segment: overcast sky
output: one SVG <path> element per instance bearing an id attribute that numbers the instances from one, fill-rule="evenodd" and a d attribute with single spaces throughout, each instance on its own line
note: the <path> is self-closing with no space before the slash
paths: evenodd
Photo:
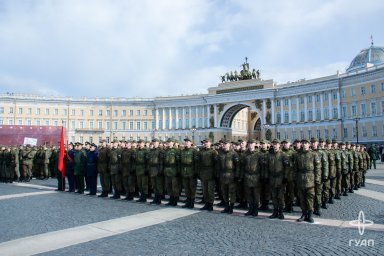
<path id="1" fill-rule="evenodd" d="M 250 0 L 151 0 L 112 0 L 106 1 L 88 0 L 29 0 L 0 0 L 0 93 L 11 92 L 80 97 L 150 97 L 187 94 L 206 93 L 208 87 L 216 86 L 220 81 L 220 75 L 232 70 L 239 70 L 246 56 L 251 68 L 260 69 L 262 79 L 273 79 L 279 83 L 335 74 L 338 69 L 343 73 L 350 62 L 362 49 L 370 46 L 370 38 L 372 34 L 375 45 L 384 46 L 383 20 L 384 10 L 384 0 L 358 0 L 275 0 L 268 1 Z"/>

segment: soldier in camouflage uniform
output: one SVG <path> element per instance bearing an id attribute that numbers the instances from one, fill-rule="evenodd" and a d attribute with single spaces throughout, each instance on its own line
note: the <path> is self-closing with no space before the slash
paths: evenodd
<path id="1" fill-rule="evenodd" d="M 335 153 L 333 149 L 332 148 L 332 143 L 330 139 L 326 139 L 326 145 L 327 147 L 325 151 L 326 152 L 328 156 L 328 160 L 329 176 L 327 183 L 325 184 L 325 188 L 328 187 L 328 203 L 333 204 L 334 202 L 334 198 L 336 191 L 336 162 Z M 327 198 L 322 198 L 325 200 Z M 325 197 L 325 193 L 324 196 Z"/>
<path id="2" fill-rule="evenodd" d="M 341 186 L 343 194 L 341 195 L 345 196 L 348 196 L 347 191 L 348 193 L 349 185 L 349 175 L 351 171 L 350 155 L 347 150 L 346 148 L 346 144 L 341 142 L 340 144 L 341 146 L 340 156 L 341 160 L 341 165 L 342 175 Z"/>
<path id="3" fill-rule="evenodd" d="M 360 145 L 357 144 L 356 146 L 356 150 L 355 150 L 357 158 L 358 158 L 357 163 L 358 164 L 356 168 L 355 166 L 356 171 L 354 173 L 354 179 L 353 188 L 354 190 L 358 190 L 360 188 L 361 180 L 361 174 L 364 168 L 364 162 L 363 155 L 360 149 L 361 148 Z"/>
<path id="4" fill-rule="evenodd" d="M 145 144 L 143 140 L 139 140 L 138 143 L 138 147 L 135 151 L 133 156 L 135 165 L 135 169 L 138 187 L 140 194 L 140 198 L 135 202 L 147 202 L 148 193 L 149 191 L 148 182 L 149 176 L 148 178 L 147 156 L 148 151 L 145 147 Z"/>
<path id="5" fill-rule="evenodd" d="M 368 168 L 370 161 L 370 157 L 364 146 L 362 150 L 362 151 L 364 162 L 364 166 L 361 179 L 361 187 L 365 187 L 365 176 L 368 169 Z"/>
<path id="6" fill-rule="evenodd" d="M 155 138 L 155 139 L 152 140 L 152 146 L 153 146 L 149 151 L 147 155 L 147 162 L 149 170 L 149 174 L 151 181 L 151 182 L 155 196 L 153 201 L 150 203 L 158 205 L 161 204 L 161 200 L 163 196 L 164 191 L 163 187 L 164 187 L 163 164 L 163 153 L 161 149 L 159 147 L 159 140 Z"/>
<path id="7" fill-rule="evenodd" d="M 42 153 L 43 155 L 43 162 L 41 168 L 41 172 L 40 172 L 42 180 L 43 179 L 48 179 L 49 177 L 49 162 L 51 155 L 51 150 L 45 145 L 44 144 Z"/>
<path id="8" fill-rule="evenodd" d="M 205 204 L 200 210 L 204 210 L 213 211 L 213 207 L 215 187 L 215 179 L 214 179 L 216 175 L 215 170 L 215 163 L 218 155 L 217 151 L 211 148 L 211 141 L 208 137 L 202 141 L 204 147 L 197 153 L 197 157 L 196 162 L 198 168 L 200 180 L 201 180 L 203 193 L 203 197 Z"/>
<path id="9" fill-rule="evenodd" d="M 123 200 L 131 201 L 134 199 L 135 187 L 135 180 L 136 178 L 134 174 L 134 168 L 133 155 L 135 151 L 132 147 L 132 146 L 131 142 L 127 142 L 125 147 L 122 150 L 121 162 L 122 164 L 122 181 L 126 195 L 125 199 Z"/>
<path id="10" fill-rule="evenodd" d="M 187 137 L 184 141 L 184 149 L 180 151 L 180 169 L 182 180 L 183 187 L 187 198 L 186 204 L 181 207 L 186 208 L 194 208 L 195 197 L 197 184 L 197 170 L 195 166 L 195 160 L 197 156 L 197 153 L 195 149 L 191 147 L 192 141 Z"/>
<path id="11" fill-rule="evenodd" d="M 273 139 L 272 144 L 273 148 L 268 152 L 266 159 L 267 159 L 265 168 L 267 173 L 270 187 L 272 191 L 273 213 L 269 218 L 275 218 L 284 219 L 283 211 L 285 206 L 285 197 L 284 199 L 286 185 L 287 181 L 287 176 L 286 167 L 289 163 L 288 157 L 281 151 L 280 146 L 280 141 L 277 139 Z"/>
<path id="12" fill-rule="evenodd" d="M 325 151 L 321 148 L 319 148 L 319 143 L 316 138 L 311 138 L 312 148 L 312 149 L 318 156 L 320 160 L 321 166 L 321 176 L 320 183 L 316 183 L 315 186 L 315 195 L 314 214 L 319 216 L 321 215 L 320 206 L 322 206 L 326 209 L 327 208 L 326 203 L 326 201 L 322 200 L 323 198 L 323 194 L 325 194 L 324 198 L 328 198 L 328 189 L 324 188 L 329 176 L 328 156 Z M 322 138 L 320 144 L 323 144 L 323 140 Z"/>
<path id="13" fill-rule="evenodd" d="M 98 150 L 98 157 L 97 168 L 98 170 L 100 183 L 102 188 L 102 193 L 97 197 L 108 197 L 108 195 L 111 191 L 111 179 L 109 167 L 109 152 L 110 150 L 107 145 L 106 140 L 102 140 L 101 143 L 102 143 Z"/>
<path id="14" fill-rule="evenodd" d="M 246 216 L 250 215 L 254 216 L 258 216 L 258 209 L 260 201 L 260 195 L 261 179 L 263 172 L 263 166 L 261 160 L 261 153 L 255 150 L 255 140 L 251 139 L 248 142 L 248 149 L 245 157 L 243 160 L 243 169 L 241 174 L 241 178 L 244 179 L 245 189 L 247 201 L 249 205 L 248 208 L 248 212 L 245 213 Z"/>
<path id="15" fill-rule="evenodd" d="M 312 217 L 314 201 L 315 193 L 315 184 L 319 184 L 321 180 L 321 163 L 318 155 L 310 150 L 310 142 L 306 139 L 302 139 L 303 149 L 294 156 L 294 169 L 296 173 L 297 183 L 299 194 L 300 202 L 300 206 L 302 210 L 302 216 L 296 221 L 306 221 L 311 223 L 315 222 Z"/>
<path id="16" fill-rule="evenodd" d="M 356 150 L 356 146 L 347 142 L 346 145 L 347 145 L 347 149 L 346 153 L 348 156 L 349 165 L 348 182 L 348 187 L 347 191 L 350 193 L 354 193 L 353 189 L 354 183 L 354 179 L 355 173 L 359 164 L 358 161 L 359 161 L 358 156 Z"/>
<path id="17" fill-rule="evenodd" d="M 336 170 L 336 191 L 335 196 L 334 198 L 339 200 L 342 198 L 340 198 L 342 190 L 341 188 L 342 180 L 342 167 L 341 162 L 342 164 L 341 157 L 341 151 L 339 148 L 337 141 L 334 138 L 332 141 L 333 147 L 333 151 L 335 156 Z M 342 142 L 340 143 L 345 143 L 343 142 Z"/>
<path id="18" fill-rule="evenodd" d="M 28 145 L 27 146 L 23 152 L 23 181 L 28 182 L 31 180 L 32 176 L 33 161 L 36 153 L 36 151 Z"/>
<path id="19" fill-rule="evenodd" d="M 240 178 L 240 180 L 236 182 L 237 192 L 236 198 L 239 203 L 239 205 L 235 207 L 237 208 L 244 209 L 247 209 L 247 201 L 246 197 L 244 180 Z M 241 139 L 239 141 L 238 139 L 238 144 L 236 152 L 238 153 L 240 161 L 240 163 L 239 161 L 241 173 L 244 166 L 244 159 L 247 153 L 247 142 Z"/>
<path id="20" fill-rule="evenodd" d="M 222 193 L 225 204 L 225 209 L 220 213 L 225 213 L 232 214 L 233 212 L 234 203 L 236 202 L 236 181 L 238 181 L 240 173 L 239 166 L 239 158 L 237 153 L 230 149 L 231 144 L 228 140 L 224 139 L 223 142 L 223 150 L 222 154 L 219 154 L 217 163 L 219 178 L 220 176 L 220 181 Z"/>
<path id="21" fill-rule="evenodd" d="M 260 209 L 265 211 L 269 210 L 269 206 L 268 206 L 271 196 L 271 188 L 270 188 L 268 179 L 266 171 L 263 171 L 261 178 L 261 182 L 260 195 L 261 205 Z M 261 155 L 261 161 L 263 166 L 265 166 L 266 162 L 266 157 L 268 153 L 268 141 L 263 139 L 260 143 L 261 147 L 260 151 Z M 263 170 L 266 170 L 264 167 Z"/>
<path id="22" fill-rule="evenodd" d="M 293 168 L 293 156 L 296 152 L 292 149 L 290 147 L 290 141 L 286 139 L 282 141 L 282 150 L 286 156 L 287 160 L 288 160 L 288 164 L 286 167 L 287 183 L 286 187 L 285 200 L 285 204 L 286 206 L 284 210 L 290 214 L 293 210 L 293 204 L 295 197 L 295 174 Z"/>
<path id="23" fill-rule="evenodd" d="M 178 150 L 174 146 L 174 140 L 168 138 L 165 148 L 163 152 L 163 165 L 165 178 L 166 190 L 170 197 L 169 202 L 165 205 L 172 206 L 176 206 L 179 199 L 180 189 L 180 184 L 179 179 L 180 177 L 179 160 L 180 159 Z"/>
<path id="24" fill-rule="evenodd" d="M 113 190 L 113 196 L 109 197 L 112 199 L 120 199 L 121 195 L 123 192 L 122 180 L 121 165 L 121 155 L 122 151 L 120 147 L 117 145 L 119 144 L 118 140 L 114 140 L 113 143 L 112 147 L 109 152 L 108 157 L 109 167 L 111 175 L 112 184 Z"/>

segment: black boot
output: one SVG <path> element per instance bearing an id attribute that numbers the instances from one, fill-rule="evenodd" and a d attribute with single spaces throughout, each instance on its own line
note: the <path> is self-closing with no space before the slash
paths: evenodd
<path id="1" fill-rule="evenodd" d="M 108 194 L 106 192 L 102 191 L 103 192 L 99 195 L 98 196 L 98 197 L 103 198 L 104 197 L 108 197 Z"/>
<path id="2" fill-rule="evenodd" d="M 135 201 L 140 203 L 141 202 L 143 202 L 143 199 L 144 195 L 142 192 L 138 200 Z"/>
<path id="3" fill-rule="evenodd" d="M 253 209 L 252 216 L 256 217 L 257 215 L 258 217 L 258 203 L 254 203 L 256 204 L 253 204 Z"/>
<path id="4" fill-rule="evenodd" d="M 351 187 L 348 192 L 350 193 L 354 193 L 353 189 Z"/>
<path id="5" fill-rule="evenodd" d="M 306 221 L 310 223 L 314 223 L 314 219 L 312 217 L 312 211 L 308 211 L 306 219 Z"/>
<path id="6" fill-rule="evenodd" d="M 341 198 L 340 197 L 340 193 L 337 193 L 334 198 L 340 200 Z"/>
<path id="7" fill-rule="evenodd" d="M 270 219 L 277 218 L 278 216 L 278 210 L 279 209 L 275 208 L 274 207 L 272 215 L 269 216 Z"/>
<path id="8" fill-rule="evenodd" d="M 220 212 L 223 213 L 228 213 L 229 209 L 229 204 L 227 203 L 225 203 L 225 208 Z"/>
<path id="9" fill-rule="evenodd" d="M 145 203 L 147 202 L 147 196 L 145 193 L 143 196 L 142 202 Z"/>
<path id="10" fill-rule="evenodd" d="M 307 211 L 302 211 L 302 214 L 300 218 L 296 220 L 299 222 L 302 222 L 306 220 L 307 213 L 305 212 Z"/>
<path id="11" fill-rule="evenodd" d="M 293 210 L 293 203 L 291 202 L 287 204 L 284 210 L 286 212 L 291 213 Z"/>
<path id="12" fill-rule="evenodd" d="M 321 208 L 326 209 L 327 209 L 327 205 L 326 200 L 323 200 L 322 205 L 321 203 Z"/>
<path id="13" fill-rule="evenodd" d="M 205 205 L 201 208 L 199 209 L 202 210 L 208 210 L 209 206 L 209 203 L 205 203 Z"/>
<path id="14" fill-rule="evenodd" d="M 254 208 L 254 204 L 250 203 L 249 205 L 248 212 L 245 213 L 245 216 L 248 216 L 253 214 Z"/>
<path id="15" fill-rule="evenodd" d="M 213 203 L 208 203 L 208 209 L 206 210 L 210 211 L 213 211 Z"/>
<path id="16" fill-rule="evenodd" d="M 228 209 L 228 214 L 232 214 L 233 212 L 234 207 L 234 203 L 230 203 Z"/>
<path id="17" fill-rule="evenodd" d="M 155 195 L 155 196 L 152 202 L 149 203 L 152 204 L 156 204 L 157 205 L 161 203 L 162 202 L 159 203 L 160 200 L 158 195 Z"/>
<path id="18" fill-rule="evenodd" d="M 226 204 L 224 200 L 221 200 L 221 202 L 215 205 L 221 207 L 225 207 Z"/>
<path id="19" fill-rule="evenodd" d="M 185 204 L 181 207 L 183 208 L 189 208 L 191 200 L 192 199 L 188 197 L 186 200 Z"/>
<path id="20" fill-rule="evenodd" d="M 328 201 L 329 204 L 334 204 L 334 202 L 333 197 L 330 197 Z"/>
<path id="21" fill-rule="evenodd" d="M 284 219 L 283 209 L 281 206 L 278 210 L 278 218 L 282 220 L 283 219 Z"/>
<path id="22" fill-rule="evenodd" d="M 318 215 L 316 216 L 321 216 L 321 214 L 320 207 L 318 206 L 316 206 L 313 212 L 313 214 Z"/>
<path id="23" fill-rule="evenodd" d="M 343 196 L 348 196 L 346 189 L 343 193 Z"/>
<path id="24" fill-rule="evenodd" d="M 109 198 L 113 199 L 120 199 L 120 194 L 119 193 L 115 193 L 114 195 Z"/>
<path id="25" fill-rule="evenodd" d="M 174 196 L 170 196 L 169 202 L 166 204 L 164 205 L 169 206 L 173 206 Z"/>
<path id="26" fill-rule="evenodd" d="M 179 199 L 179 197 L 174 197 L 174 200 L 172 206 L 177 206 Z"/>
<path id="27" fill-rule="evenodd" d="M 353 188 L 353 190 L 358 190 L 358 186 L 355 185 Z M 352 193 L 353 193 L 353 192 L 352 191 Z"/>
<path id="28" fill-rule="evenodd" d="M 269 205 L 268 207 L 269 201 L 270 200 L 264 200 L 262 203 L 260 210 L 267 211 L 269 210 Z"/>
<path id="29" fill-rule="evenodd" d="M 187 208 L 189 209 L 193 209 L 194 207 L 195 199 L 194 198 L 192 199 L 191 197 L 189 204 Z"/>

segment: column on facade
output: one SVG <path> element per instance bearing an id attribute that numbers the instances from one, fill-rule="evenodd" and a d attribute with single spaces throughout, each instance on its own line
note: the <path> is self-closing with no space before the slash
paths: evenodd
<path id="1" fill-rule="evenodd" d="M 284 123 L 284 112 L 283 107 L 284 103 L 284 99 L 282 98 L 280 101 L 280 109 L 281 115 L 280 113 L 281 120 L 280 118 L 280 123 Z"/>
<path id="2" fill-rule="evenodd" d="M 157 107 L 155 110 L 155 129 L 158 130 L 159 128 L 159 110 Z"/>
<path id="3" fill-rule="evenodd" d="M 266 105 L 266 99 L 263 99 L 262 108 L 262 118 L 261 116 L 262 120 L 262 124 L 266 124 L 266 120 L 265 116 L 267 112 Z"/>
<path id="4" fill-rule="evenodd" d="M 205 120 L 206 106 L 202 106 L 202 122 L 201 127 L 204 128 L 205 128 Z"/>
<path id="5" fill-rule="evenodd" d="M 328 94 L 328 98 L 329 104 L 328 102 L 329 114 L 329 119 L 332 119 L 333 117 L 332 102 L 332 95 L 330 91 Z"/>
<path id="6" fill-rule="evenodd" d="M 189 110 L 189 128 L 188 126 L 189 129 L 192 128 L 192 108 L 190 105 Z"/>
<path id="7" fill-rule="evenodd" d="M 296 116 L 296 121 L 299 122 L 300 122 L 301 119 L 299 118 L 301 118 L 300 113 L 300 99 L 298 96 L 296 99 L 296 113 L 297 111 Z"/>
<path id="8" fill-rule="evenodd" d="M 316 100 L 316 98 L 317 97 L 313 96 L 312 103 L 312 121 L 317 119 L 316 116 L 317 113 L 316 112 L 315 104 Z"/>
<path id="9" fill-rule="evenodd" d="M 218 105 L 214 104 L 214 128 L 217 128 L 218 127 L 217 122 L 217 106 Z"/>
<path id="10" fill-rule="evenodd" d="M 304 97 L 304 117 L 305 115 L 304 121 L 307 122 L 308 122 L 308 114 L 307 101 L 308 97 L 306 94 Z"/>
<path id="11" fill-rule="evenodd" d="M 196 106 L 195 109 L 195 127 L 198 128 L 199 126 L 199 121 L 198 123 L 199 118 L 199 114 L 198 113 L 199 107 Z"/>
<path id="12" fill-rule="evenodd" d="M 182 110 L 182 129 L 185 129 L 186 127 L 186 122 L 185 111 L 185 107 L 183 107 Z"/>
<path id="13" fill-rule="evenodd" d="M 179 129 L 179 119 L 178 112 L 178 108 L 175 108 L 175 123 L 176 127 L 174 128 Z"/>
<path id="14" fill-rule="evenodd" d="M 275 124 L 275 101 L 273 100 L 271 100 L 271 107 L 272 111 L 271 115 L 272 119 L 271 120 L 272 124 Z"/>
<path id="15" fill-rule="evenodd" d="M 204 121 L 207 128 L 211 127 L 210 126 L 210 106 L 208 105 L 206 105 L 206 111 Z"/>
<path id="16" fill-rule="evenodd" d="M 288 109 L 289 119 L 289 123 L 292 123 L 292 113 L 291 102 L 291 98 L 288 98 Z"/>
<path id="17" fill-rule="evenodd" d="M 337 92 L 337 105 L 338 119 L 341 119 L 341 115 L 340 102 L 340 94 L 338 90 Z"/>
<path id="18" fill-rule="evenodd" d="M 170 130 L 173 129 L 172 113 L 172 108 L 168 108 L 169 114 L 169 128 Z"/>
<path id="19" fill-rule="evenodd" d="M 324 116 L 323 105 L 324 107 L 323 96 L 324 96 L 321 92 L 320 97 L 320 106 L 321 120 L 324 120 Z"/>
<path id="20" fill-rule="evenodd" d="M 165 130 L 166 126 L 165 128 L 165 108 L 163 108 L 162 111 L 162 130 Z"/>

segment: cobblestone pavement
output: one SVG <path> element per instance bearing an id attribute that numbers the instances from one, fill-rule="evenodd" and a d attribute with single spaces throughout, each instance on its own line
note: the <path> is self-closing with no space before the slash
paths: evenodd
<path id="1" fill-rule="evenodd" d="M 366 228 L 361 236 L 357 227 L 345 228 L 320 224 L 297 223 L 291 220 L 279 221 L 266 218 L 270 213 L 261 213 L 259 217 L 244 217 L 241 210 L 236 210 L 234 215 L 221 214 L 217 212 L 201 212 L 162 223 L 95 240 L 58 249 L 48 251 L 42 255 L 148 255 L 381 255 L 384 250 L 384 195 L 381 201 L 361 195 L 350 194 L 322 211 L 321 220 L 342 220 L 347 222 L 358 219 L 359 212 L 364 210 L 365 218 L 381 228 L 379 232 Z M 129 216 L 166 208 L 167 207 L 115 200 L 63 192 L 56 192 L 49 194 L 27 194 L 23 197 L 0 199 L 0 249 L 8 243 L 21 238 L 29 239 L 29 237 L 50 232 L 56 232 L 89 224 Z M 22 193 L 32 193 L 40 191 L 51 191 L 56 184 L 56 179 L 48 180 L 32 180 L 30 184 L 41 185 L 40 189 L 33 187 L 21 187 L 16 184 L 0 184 L 0 196 L 10 196 Z M 367 173 L 367 178 L 384 181 L 384 164 L 378 164 L 378 169 Z M 367 183 L 365 189 L 384 193 L 384 186 Z M 300 215 L 300 209 L 295 206 L 295 212 L 286 216 L 289 220 Z M 21 255 L 28 254 L 24 251 Z"/>

